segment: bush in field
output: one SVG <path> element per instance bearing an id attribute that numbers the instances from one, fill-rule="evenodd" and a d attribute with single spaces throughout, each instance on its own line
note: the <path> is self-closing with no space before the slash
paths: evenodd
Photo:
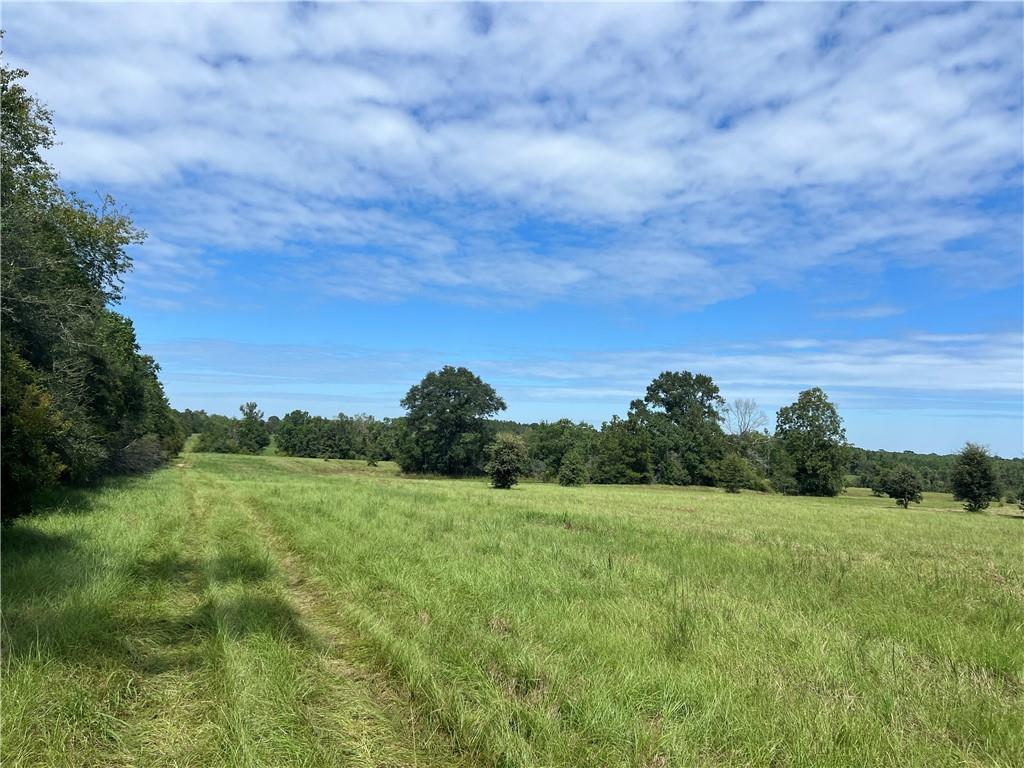
<path id="1" fill-rule="evenodd" d="M 263 422 L 263 413 L 259 410 L 256 402 L 247 402 L 239 408 L 242 418 L 237 430 L 237 440 L 239 449 L 242 453 L 255 454 L 261 453 L 270 443 L 270 436 Z"/>
<path id="2" fill-rule="evenodd" d="M 922 499 L 923 482 L 919 474 L 911 468 L 905 465 L 900 465 L 890 472 L 886 472 L 880 486 L 882 491 L 905 509 L 909 507 L 909 502 L 921 503 Z"/>
<path id="3" fill-rule="evenodd" d="M 501 489 L 509 489 L 518 482 L 518 478 L 526 472 L 528 459 L 526 444 L 522 437 L 509 433 L 499 433 L 494 441 L 487 449 L 488 461 L 484 470 L 490 475 L 493 487 Z"/>
<path id="4" fill-rule="evenodd" d="M 754 471 L 748 462 L 742 457 L 735 453 L 730 453 L 718 464 L 718 484 L 730 493 L 738 493 L 741 488 L 747 488 L 752 486 L 754 482 Z"/>
<path id="5" fill-rule="evenodd" d="M 779 410 L 775 437 L 792 462 L 792 479 L 798 494 L 817 496 L 836 496 L 842 491 L 847 458 L 845 430 L 837 410 L 822 389 L 816 387 L 800 393 L 796 402 Z"/>
<path id="6" fill-rule="evenodd" d="M 563 486 L 581 486 L 587 483 L 589 477 L 588 462 L 583 452 L 577 448 L 566 453 L 562 458 L 558 474 L 558 483 Z"/>
<path id="7" fill-rule="evenodd" d="M 968 442 L 955 459 L 950 481 L 955 500 L 964 501 L 965 510 L 973 512 L 987 508 L 990 502 L 998 498 L 998 486 L 988 450 L 982 446 Z"/>

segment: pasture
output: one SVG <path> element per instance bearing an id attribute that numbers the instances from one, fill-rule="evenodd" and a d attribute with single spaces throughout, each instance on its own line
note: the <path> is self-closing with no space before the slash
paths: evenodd
<path id="1" fill-rule="evenodd" d="M 483 480 L 404 479 L 391 464 L 185 453 L 175 464 L 144 477 L 56 495 L 42 512 L 3 530 L 3 764 L 7 766 L 638 766 L 1018 766 L 1024 764 L 1024 522 L 1007 506 L 967 515 L 947 496 L 931 494 L 908 510 L 859 492 L 832 499 L 725 493 L 717 489 L 522 484 L 509 492 L 489 489 Z"/>

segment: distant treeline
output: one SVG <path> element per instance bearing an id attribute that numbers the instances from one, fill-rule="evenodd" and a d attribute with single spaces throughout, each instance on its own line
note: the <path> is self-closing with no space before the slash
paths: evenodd
<path id="1" fill-rule="evenodd" d="M 878 450 L 874 451 L 850 446 L 849 451 L 849 472 L 852 486 L 868 488 L 877 487 L 880 476 L 900 465 L 905 465 L 915 470 L 922 479 L 923 489 L 927 491 L 952 492 L 951 479 L 958 454 L 920 454 L 908 451 L 896 452 Z M 1024 490 L 1024 458 L 1014 458 L 1010 459 L 995 457 L 991 461 L 997 481 L 1005 492 Z"/>
<path id="2" fill-rule="evenodd" d="M 699 485 L 824 496 L 839 494 L 846 484 L 856 484 L 887 493 L 897 469 L 914 490 L 948 491 L 958 457 L 869 451 L 849 446 L 838 410 L 819 387 L 802 392 L 794 403 L 779 410 L 772 432 L 767 417 L 751 399 L 726 403 L 710 375 L 665 371 L 653 380 L 642 397 L 633 401 L 625 417 L 614 416 L 599 427 L 568 420 L 525 424 L 493 418 L 506 405 L 493 388 L 465 368 L 447 367 L 429 374 L 400 401 L 408 414 L 402 418 L 380 419 L 365 415 L 324 418 L 299 411 L 263 420 L 254 403 L 244 405 L 239 420 L 189 410 L 179 414 L 184 430 L 199 434 L 196 450 L 228 452 L 261 452 L 273 437 L 276 451 L 289 456 L 397 461 L 405 472 L 466 476 L 484 474 L 499 432 L 522 444 L 520 473 L 538 480 L 575 484 L 588 483 Z M 1015 496 L 1024 485 L 1024 459 L 991 461 L 999 486 Z M 244 438 L 262 429 L 263 439 Z"/>
<path id="3" fill-rule="evenodd" d="M 132 263 L 124 248 L 144 237 L 108 197 L 97 207 L 61 190 L 55 170 L 42 157 L 54 143 L 51 114 L 18 83 L 27 73 L 3 67 L 0 142 L 2 149 L 2 211 L 0 215 L 0 249 L 3 255 L 0 289 L 2 295 L 0 411 L 2 415 L 2 516 L 4 521 L 30 511 L 34 494 L 59 482 L 88 483 L 110 474 L 148 470 L 181 450 L 185 435 L 169 406 L 157 376 L 159 368 L 153 358 L 140 354 L 132 321 L 109 308 L 121 299 L 122 279 Z"/>

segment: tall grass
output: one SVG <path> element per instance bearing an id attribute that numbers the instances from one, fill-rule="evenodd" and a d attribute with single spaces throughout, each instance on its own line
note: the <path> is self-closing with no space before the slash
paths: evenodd
<path id="1" fill-rule="evenodd" d="M 5 765 L 228 765 L 441 764 L 606 766 L 725 765 L 1024 765 L 1024 524 L 1007 516 L 961 514 L 948 496 L 928 495 L 924 506 L 905 511 L 872 496 L 802 499 L 690 489 L 524 485 L 511 491 L 490 490 L 483 482 L 403 479 L 391 467 L 332 461 L 188 454 L 185 465 L 80 497 L 4 532 L 3 589 L 4 624 L 3 755 Z"/>

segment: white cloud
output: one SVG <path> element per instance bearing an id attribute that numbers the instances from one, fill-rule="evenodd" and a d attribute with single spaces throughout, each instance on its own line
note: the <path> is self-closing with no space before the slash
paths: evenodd
<path id="1" fill-rule="evenodd" d="M 363 5 L 271 5 L 7 5 L 7 54 L 32 72 L 31 84 L 54 109 L 62 141 L 53 158 L 68 182 L 83 188 L 112 186 L 160 243 L 196 255 L 211 250 L 278 255 L 277 276 L 329 294 L 362 299 L 397 298 L 427 292 L 458 300 L 643 297 L 694 307 L 751 293 L 762 285 L 787 284 L 823 269 L 877 270 L 888 264 L 962 272 L 958 243 L 983 243 L 970 279 L 982 287 L 1018 278 L 1021 269 L 1020 212 L 985 208 L 980 198 L 1021 187 L 1021 9 L 1012 5 L 943 6 L 770 4 L 765 6 Z M 208 280 L 208 273 L 189 269 L 179 279 Z"/>
<path id="2" fill-rule="evenodd" d="M 1021 394 L 1024 366 L 1021 334 L 915 335 L 892 339 L 787 339 L 717 348 L 620 349 L 598 353 L 538 353 L 533 350 L 507 350 L 501 356 L 459 354 L 438 350 L 385 351 L 360 348 L 243 343 L 195 338 L 144 346 L 162 362 L 164 381 L 174 406 L 233 412 L 241 402 L 255 398 L 268 413 L 283 413 L 299 407 L 325 415 L 366 410 L 379 416 L 400 414 L 399 400 L 427 371 L 448 364 L 465 364 L 497 388 L 509 404 L 509 417 L 527 421 L 568 417 L 598 423 L 626 410 L 631 399 L 642 396 L 646 386 L 660 371 L 685 369 L 711 374 L 727 399 L 754 397 L 769 416 L 810 386 L 822 386 L 836 403 L 850 426 L 852 440 L 868 447 L 953 451 L 967 438 L 984 435 L 1002 455 L 1021 455 L 1024 450 L 1020 425 L 1024 410 Z M 274 374 L 267 374 L 267 360 L 274 361 Z"/>

